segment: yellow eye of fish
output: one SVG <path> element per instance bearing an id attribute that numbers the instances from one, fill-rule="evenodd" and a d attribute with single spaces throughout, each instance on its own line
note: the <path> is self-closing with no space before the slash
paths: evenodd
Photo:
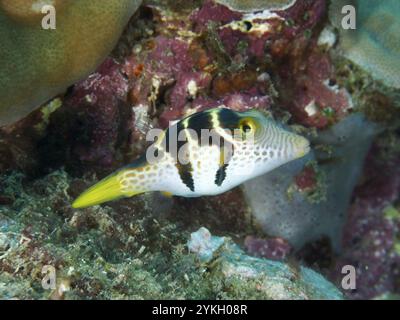
<path id="1" fill-rule="evenodd" d="M 256 124 L 254 120 L 250 119 L 244 119 L 240 122 L 239 126 L 240 130 L 245 134 L 253 134 L 255 130 L 256 126 Z"/>

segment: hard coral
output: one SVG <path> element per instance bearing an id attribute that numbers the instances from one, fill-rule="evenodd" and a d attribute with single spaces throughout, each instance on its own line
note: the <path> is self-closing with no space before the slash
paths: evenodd
<path id="1" fill-rule="evenodd" d="M 41 7 L 48 2 L 33 0 L 21 0 L 15 1 L 1 0 L 0 8 L 0 126 L 13 122 L 23 117 L 55 95 L 60 93 L 72 84 L 86 76 L 98 66 L 115 45 L 124 27 L 141 2 L 140 0 L 82 0 L 69 2 L 61 1 L 51 1 L 56 10 L 56 29 L 47 30 L 42 28 L 41 21 L 44 16 L 41 12 Z"/>

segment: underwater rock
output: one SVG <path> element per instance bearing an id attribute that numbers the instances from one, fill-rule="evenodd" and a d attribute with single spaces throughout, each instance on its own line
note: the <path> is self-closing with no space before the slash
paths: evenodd
<path id="1" fill-rule="evenodd" d="M 224 237 L 218 237 L 212 236 L 208 229 L 202 227 L 197 231 L 192 233 L 191 238 L 187 245 L 190 252 L 196 253 L 202 262 L 209 262 L 212 260 L 214 252 L 226 241 Z"/>
<path id="2" fill-rule="evenodd" d="M 80 82 L 75 85 L 71 94 L 64 99 L 63 108 L 79 123 L 79 127 L 73 127 L 68 130 L 67 136 L 72 136 L 74 144 L 72 146 L 72 155 L 78 158 L 81 162 L 94 163 L 104 166 L 110 166 L 115 159 L 116 146 L 119 135 L 119 129 L 124 120 L 122 118 L 129 115 L 124 110 L 128 87 L 127 80 L 121 72 L 121 66 L 111 59 L 108 59 L 98 68 L 99 69 L 85 80 Z M 75 140 L 73 136 L 82 134 L 87 138 Z"/>
<path id="3" fill-rule="evenodd" d="M 46 15 L 41 13 L 43 2 L 36 0 L 20 0 L 14 1 L 2 0 L 0 6 L 0 126 L 6 125 L 23 117 L 52 97 L 62 92 L 69 86 L 86 76 L 96 68 L 113 48 L 132 14 L 136 11 L 142 1 L 136 0 L 84 0 L 76 1 L 66 4 L 62 1 L 53 1 L 56 11 L 56 29 L 42 29 L 42 18 Z"/>
<path id="4" fill-rule="evenodd" d="M 398 60 L 400 62 L 400 38 L 398 30 L 400 29 L 400 2 L 396 0 L 389 0 L 385 1 L 373 0 L 366 2 L 357 0 L 347 1 L 331 1 L 329 13 L 331 21 L 338 30 L 340 34 L 339 39 L 340 48 L 343 55 L 357 64 L 370 73 L 373 78 L 381 81 L 388 86 L 396 88 L 400 88 L 400 72 Z M 344 15 L 341 12 L 343 5 L 353 5 L 356 10 L 357 17 L 355 29 L 344 29 L 341 24 Z"/>
<path id="5" fill-rule="evenodd" d="M 155 5 L 152 8 L 156 22 L 164 26 L 151 41 L 144 41 L 136 53 L 126 60 L 125 70 L 132 84 L 129 95 L 131 104 L 146 109 L 151 119 L 155 114 L 158 120 L 156 124 L 164 129 L 170 121 L 174 121 L 193 112 L 223 105 L 236 110 L 244 110 L 250 108 L 269 109 L 276 94 L 271 75 L 276 76 L 281 67 L 285 69 L 279 75 L 279 91 L 290 101 L 298 100 L 304 103 L 299 106 L 303 115 L 295 118 L 306 119 L 304 108 L 315 97 L 315 103 L 322 110 L 309 121 L 300 122 L 316 126 L 323 123 L 320 127 L 332 122 L 322 115 L 326 107 L 332 108 L 336 114 L 334 119 L 340 119 L 349 105 L 348 97 L 342 88 L 329 88 L 326 83 L 332 75 L 333 68 L 327 55 L 315 54 L 308 60 L 302 63 L 307 48 L 306 43 L 310 40 L 303 35 L 307 32 L 314 29 L 323 19 L 325 12 L 325 1 L 319 0 L 314 2 L 297 2 L 288 9 L 279 11 L 276 15 L 256 15 L 237 13 L 212 1 L 205 1 L 202 6 L 189 15 L 177 21 L 162 7 Z M 164 30 L 177 28 L 179 23 L 179 37 L 173 37 Z M 295 98 L 290 92 L 295 80 L 299 93 Z M 295 48 L 297 43 L 300 48 L 292 54 L 290 48 Z M 303 94 L 304 86 L 310 86 L 310 91 Z M 242 29 L 246 23 L 251 25 L 250 30 Z M 308 70 L 307 77 L 302 76 L 304 69 Z M 297 108 L 284 107 L 291 112 Z M 285 68 L 286 65 L 293 66 L 293 69 Z M 287 19 L 293 22 L 286 23 Z"/>
<path id="6" fill-rule="evenodd" d="M 207 88 L 211 80 L 210 74 L 197 68 L 192 58 L 190 48 L 188 43 L 180 39 L 168 38 L 164 36 L 159 36 L 154 39 L 153 49 L 142 56 L 133 56 L 126 61 L 125 71 L 132 78 L 132 87 L 129 94 L 131 103 L 135 106 L 144 106 L 148 111 L 149 116 L 153 116 L 156 111 L 156 105 L 158 101 L 165 101 L 168 105 L 164 113 L 168 116 L 162 115 L 159 116 L 160 125 L 164 128 L 168 125 L 170 120 L 175 120 L 182 117 L 184 113 L 183 109 L 191 101 Z M 132 70 L 144 69 L 145 73 L 136 73 Z M 162 107 L 157 105 L 158 108 Z"/>
<path id="7" fill-rule="evenodd" d="M 248 254 L 253 256 L 265 258 L 273 260 L 283 261 L 292 251 L 292 246 L 285 240 L 281 238 L 273 238 L 265 239 L 257 238 L 253 236 L 247 236 L 244 241 L 244 245 Z"/>
<path id="8" fill-rule="evenodd" d="M 308 268 L 301 266 L 293 266 L 280 262 L 259 258 L 251 257 L 247 255 L 236 245 L 231 242 L 228 238 L 212 236 L 208 230 L 204 228 L 200 228 L 199 230 L 191 234 L 191 239 L 188 243 L 188 247 L 191 252 L 196 253 L 203 262 L 212 266 L 209 271 L 213 274 L 219 274 L 224 278 L 227 283 L 235 281 L 250 290 L 257 291 L 259 298 L 279 300 L 277 299 L 343 299 L 343 296 L 337 288 L 318 273 Z"/>
<path id="9" fill-rule="evenodd" d="M 298 1 L 290 8 L 272 13 L 268 11 L 254 14 L 250 13 L 240 15 L 232 11 L 230 16 L 228 12 L 218 15 L 213 13 L 218 10 L 227 10 L 222 6 L 207 2 L 197 11 L 192 14 L 191 19 L 195 24 L 195 31 L 205 33 L 208 44 L 219 64 L 231 64 L 230 69 L 239 68 L 247 62 L 254 64 L 254 57 L 260 63 L 274 64 L 279 61 L 271 61 L 270 56 L 276 56 L 280 51 L 280 56 L 287 55 L 291 50 L 298 54 L 297 42 L 306 36 L 308 41 L 314 29 L 322 20 L 326 12 L 326 4 L 324 0 L 315 1 Z"/>
<path id="10" fill-rule="evenodd" d="M 143 57 L 133 57 L 127 60 L 125 68 L 126 72 L 132 78 L 132 87 L 129 95 L 132 104 L 137 107 L 143 107 L 148 110 L 149 117 L 161 109 L 161 113 L 158 117 L 158 126 L 164 128 L 168 126 L 170 121 L 174 121 L 183 117 L 190 113 L 224 105 L 238 111 L 242 111 L 252 108 L 267 108 L 272 103 L 267 91 L 268 81 L 262 77 L 258 78 L 254 72 L 248 71 L 238 72 L 231 75 L 218 76 L 196 61 L 197 54 L 201 54 L 201 49 L 195 47 L 180 39 L 170 39 L 163 36 L 159 36 L 154 39 L 154 48 Z M 133 70 L 144 69 L 145 73 L 134 74 Z M 206 57 L 207 63 L 212 66 L 211 57 Z M 160 106 L 160 101 L 165 103 Z"/>
<path id="11" fill-rule="evenodd" d="M 292 59 L 290 63 L 281 67 L 278 71 L 282 83 L 277 86 L 277 90 L 281 93 L 279 99 L 280 104 L 292 114 L 296 121 L 298 123 L 308 127 L 326 128 L 346 117 L 353 106 L 352 99 L 346 89 L 337 85 L 335 78 L 335 69 L 328 54 L 320 52 L 319 47 L 309 49 L 307 58 L 301 58 L 301 55 L 296 58 Z"/>
<path id="12" fill-rule="evenodd" d="M 318 137 L 313 143 L 330 149 L 327 155 L 323 150 L 315 149 L 315 152 L 302 159 L 297 160 L 261 177 L 255 179 L 244 184 L 244 191 L 251 207 L 256 220 L 262 227 L 267 235 L 285 239 L 296 249 L 300 249 L 305 243 L 315 240 L 324 235 L 329 237 L 335 250 L 339 250 L 341 246 L 341 234 L 353 189 L 359 178 L 366 154 L 377 132 L 377 126 L 367 121 L 360 115 L 355 114 L 346 118 L 329 129 L 321 132 Z M 302 181 L 299 186 L 295 184 L 300 182 L 298 177 L 307 163 L 314 163 L 311 161 L 317 161 L 317 186 L 313 185 L 314 177 L 309 177 L 311 183 Z"/>
<path id="13" fill-rule="evenodd" d="M 324 128 L 337 122 L 346 116 L 353 105 L 351 98 L 347 90 L 337 84 L 334 65 L 324 45 L 318 42 L 322 32 L 318 29 L 326 14 L 326 1 L 298 1 L 288 9 L 279 11 L 273 14 L 245 14 L 240 17 L 231 16 L 229 22 L 219 20 L 217 16 L 213 16 L 211 10 L 206 3 L 201 9 L 193 14 L 191 18 L 202 32 L 208 34 L 210 45 L 214 54 L 220 52 L 221 60 L 231 68 L 242 68 L 247 64 L 253 65 L 256 61 L 261 70 L 265 70 L 264 75 L 260 72 L 255 78 L 265 77 L 264 94 L 275 98 L 282 109 L 288 110 L 297 123 L 310 127 Z M 213 81 L 213 93 L 218 94 L 229 91 L 235 92 L 257 88 L 258 95 L 261 88 L 254 82 L 249 81 L 252 70 L 245 69 L 236 76 L 242 80 L 242 84 L 252 85 L 251 89 L 244 87 L 238 89 L 234 82 L 235 77 L 230 78 L 226 76 L 218 77 Z M 211 30 L 208 25 L 215 25 Z M 217 60 L 217 64 L 224 64 Z"/>
<path id="14" fill-rule="evenodd" d="M 252 12 L 266 10 L 281 10 L 286 9 L 293 5 L 296 0 L 216 0 L 216 2 L 224 5 L 228 7 L 233 11 L 246 12 Z"/>
<path id="15" fill-rule="evenodd" d="M 217 22 L 221 24 L 227 24 L 231 22 L 237 20 L 241 20 L 242 14 L 233 11 L 229 9 L 224 5 L 220 5 L 213 1 L 205 1 L 203 5 L 197 10 L 192 14 L 191 19 L 195 24 L 195 30 L 197 31 L 204 30 L 207 26 L 208 23 L 213 22 Z"/>
<path id="16" fill-rule="evenodd" d="M 107 58 L 97 69 L 97 70 L 86 79 L 77 83 L 64 98 L 61 107 L 51 114 L 50 122 L 46 129 L 46 137 L 40 141 L 38 150 L 43 158 L 41 163 L 46 163 L 54 169 L 68 161 L 67 166 L 78 167 L 90 167 L 105 170 L 109 170 L 121 158 L 118 151 L 124 150 L 128 141 L 135 143 L 133 137 L 136 132 L 134 128 L 136 123 L 132 111 L 127 102 L 127 96 L 129 87 L 127 78 L 123 72 L 123 66 L 111 58 Z M 130 154 L 128 149 L 125 154 Z"/>
<path id="17" fill-rule="evenodd" d="M 15 172 L 0 176 L 0 192 L 12 197 L 18 193 L 18 198 L 13 204 L 0 206 L 0 299 L 89 299 L 130 297 L 133 299 L 160 298 L 164 295 L 162 287 L 171 282 L 171 278 L 165 272 L 165 283 L 161 284 L 155 273 L 144 269 L 142 259 L 153 268 L 169 265 L 163 261 L 168 257 L 155 252 L 168 251 L 183 239 L 181 231 L 175 233 L 176 226 L 160 219 L 158 210 L 164 210 L 155 199 L 146 197 L 128 202 L 121 201 L 116 207 L 94 208 L 83 211 L 73 211 L 69 204 L 70 195 L 80 191 L 81 180 L 73 180 L 63 171 L 56 171 L 49 175 L 27 183 L 24 176 Z M 57 287 L 54 291 L 43 288 L 41 282 L 43 277 L 42 270 L 44 266 L 55 267 L 57 279 Z M 160 268 L 156 273 L 164 273 Z M 182 259 L 177 265 L 183 265 Z"/>

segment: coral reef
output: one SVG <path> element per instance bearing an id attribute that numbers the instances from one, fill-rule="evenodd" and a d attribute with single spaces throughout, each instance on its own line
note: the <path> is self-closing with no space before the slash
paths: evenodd
<path id="1" fill-rule="evenodd" d="M 66 88 L 89 74 L 100 64 L 113 48 L 132 14 L 136 11 L 141 1 L 122 0 L 76 1 L 66 4 L 62 1 L 57 1 L 53 3 L 56 10 L 56 29 L 42 29 L 42 20 L 45 15 L 40 12 L 44 2 L 33 0 L 27 0 L 9 1 L 5 0 L 0 2 L 0 89 L 0 126 L 13 122 L 23 117 L 46 101 L 54 96 L 63 92 Z"/>
<path id="2" fill-rule="evenodd" d="M 82 187 L 83 180 L 72 179 L 63 171 L 57 171 L 41 179 L 28 182 L 23 175 L 17 173 L 2 177 L 1 194 L 14 199 L 12 203 L 0 207 L 0 297 L 8 299 L 91 299 L 95 298 L 168 299 L 240 299 L 283 299 L 341 299 L 341 293 L 320 275 L 309 269 L 247 256 L 227 238 L 211 237 L 207 229 L 202 228 L 191 236 L 189 248 L 195 255 L 187 251 L 186 243 L 190 236 L 187 226 L 179 223 L 175 224 L 163 217 L 162 212 L 168 209 L 151 196 L 140 197 L 107 207 L 94 207 L 79 211 L 71 209 L 69 202 Z M 56 287 L 47 289 L 42 286 L 44 266 L 55 267 Z M 198 258 L 197 253 L 205 253 Z"/>
<path id="3" fill-rule="evenodd" d="M 97 72 L 71 89 L 58 109 L 49 116 L 48 126 L 39 123 L 44 115 L 37 113 L 16 128 L 7 131 L 7 137 L 19 136 L 28 145 L 39 144 L 39 152 L 28 158 L 40 165 L 49 165 L 53 168 L 65 164 L 69 171 L 72 166 L 83 172 L 95 167 L 97 171 L 103 171 L 134 159 L 143 149 L 145 144 L 144 137 L 148 129 L 154 125 L 164 128 L 170 123 L 192 112 L 223 105 L 239 111 L 251 108 L 273 109 L 276 116 L 286 120 L 289 111 L 298 123 L 314 127 L 326 127 L 346 116 L 349 103 L 345 90 L 337 87 L 327 87 L 326 82 L 333 77 L 333 67 L 327 53 L 321 52 L 316 43 L 318 31 L 312 32 L 314 40 L 308 49 L 309 38 L 304 36 L 307 30 L 317 29 L 325 11 L 325 2 L 320 0 L 308 3 L 298 3 L 274 16 L 253 16 L 234 12 L 223 6 L 207 0 L 197 9 L 183 9 L 182 13 L 171 13 L 170 8 L 157 3 L 142 9 L 127 30 L 114 53 L 117 62 L 115 66 L 109 59 Z M 256 31 L 239 30 L 237 26 L 248 21 Z M 46 128 L 38 138 L 29 128 L 38 126 Z M 308 50 L 313 52 L 309 60 L 302 60 Z M 312 104 L 316 112 L 310 114 L 305 111 Z M 300 47 L 292 53 L 287 45 Z M 4 149 L 5 156 L 16 151 Z M 305 69 L 311 71 L 300 75 L 300 71 Z M 307 92 L 303 90 L 305 84 L 310 88 Z M 133 46 L 132 50 L 126 50 L 126 46 Z M 277 101 L 282 108 L 275 108 Z"/>
<path id="4" fill-rule="evenodd" d="M 15 98 L 25 99 L 47 75 L 41 62 L 50 64 L 65 87 L 74 82 L 65 95 L 56 98 L 21 121 L 0 130 L 0 297 L 5 298 L 49 298 L 53 299 L 106 298 L 191 298 L 214 299 L 343 298 L 320 274 L 340 286 L 342 265 L 354 264 L 357 274 L 357 291 L 342 290 L 346 297 L 353 299 L 396 297 L 399 292 L 399 153 L 400 95 L 393 87 L 393 76 L 386 79 L 346 54 L 344 44 L 353 36 L 342 30 L 338 33 L 329 23 L 328 4 L 335 5 L 336 1 L 266 1 L 259 7 L 260 1 L 169 1 L 152 0 L 144 3 L 130 22 L 114 50 L 93 74 L 82 80 L 69 78 L 65 69 L 66 59 L 58 59 L 55 69 L 51 59 L 37 61 L 36 50 L 22 59 L 28 68 L 15 56 L 19 72 L 7 72 L 11 83 L 24 83 L 26 72 L 41 67 L 40 80 L 29 83 L 29 88 L 10 93 Z M 158 194 L 148 194 L 82 210 L 71 209 L 70 201 L 95 181 L 140 155 L 146 146 L 145 135 L 151 127 L 166 128 L 170 122 L 192 113 L 221 105 L 236 110 L 261 109 L 269 113 L 284 126 L 310 138 L 313 151 L 307 158 L 293 163 L 219 196 L 196 198 L 166 198 Z M 368 52 L 384 58 L 367 61 L 391 75 L 385 64 L 397 56 L 397 42 L 374 36 L 373 16 L 361 5 L 360 44 L 350 50 L 356 50 L 372 39 L 380 45 Z M 122 30 L 121 16 L 113 30 L 108 50 L 102 45 L 92 51 L 90 42 L 81 40 L 75 45 L 91 55 L 92 66 L 77 64 L 82 77 L 101 62 Z M 25 9 L 0 0 L 0 25 L 8 11 L 14 16 L 13 24 L 34 23 L 36 17 L 24 18 Z M 57 273 L 57 289 L 46 290 L 41 287 L 43 265 L 55 266 Z M 12 114 L 0 103 L 2 122 L 9 116 L 23 116 L 19 108 Z M 30 97 L 28 102 L 37 105 L 55 94 L 45 90 L 39 103 Z M 372 6 L 382 13 L 392 2 Z M 387 34 L 396 39 L 392 32 L 398 21 L 393 21 Z M 60 9 L 60 23 L 66 8 L 65 3 Z M 396 13 L 384 13 L 388 19 Z M 45 34 L 37 39 L 44 42 Z"/>

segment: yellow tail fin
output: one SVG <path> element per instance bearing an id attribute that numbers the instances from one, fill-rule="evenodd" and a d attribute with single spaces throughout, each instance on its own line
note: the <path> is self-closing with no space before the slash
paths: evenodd
<path id="1" fill-rule="evenodd" d="M 99 204 L 109 201 L 117 199 L 123 197 L 129 197 L 138 194 L 143 193 L 143 191 L 136 191 L 128 192 L 124 191 L 120 182 L 119 175 L 118 173 L 113 173 L 115 174 L 110 175 L 88 189 L 84 192 L 73 202 L 72 207 L 75 208 L 82 208 Z"/>

